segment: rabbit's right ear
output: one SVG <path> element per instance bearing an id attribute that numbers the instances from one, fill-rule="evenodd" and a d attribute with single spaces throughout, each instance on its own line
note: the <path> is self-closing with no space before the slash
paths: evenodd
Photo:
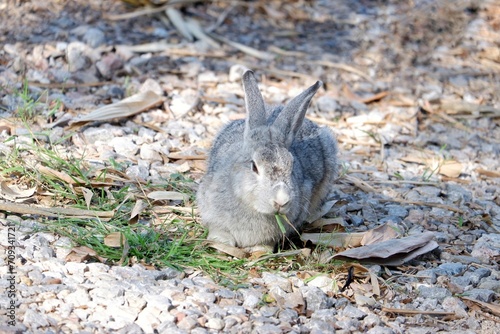
<path id="1" fill-rule="evenodd" d="M 245 132 L 244 136 L 247 137 L 249 130 L 253 129 L 260 126 L 266 125 L 266 110 L 264 101 L 262 96 L 259 90 L 257 81 L 256 80 L 253 71 L 247 70 L 243 75 L 242 79 L 245 96 L 245 103 L 246 107 L 247 115 L 245 123 Z"/>

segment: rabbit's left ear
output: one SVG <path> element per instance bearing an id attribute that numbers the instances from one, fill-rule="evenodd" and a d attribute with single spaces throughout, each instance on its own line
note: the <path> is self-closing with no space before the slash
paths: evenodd
<path id="1" fill-rule="evenodd" d="M 245 122 L 245 133 L 244 137 L 246 138 L 250 130 L 256 128 L 260 126 L 266 125 L 266 109 L 264 101 L 262 96 L 259 90 L 257 81 L 256 80 L 253 71 L 247 70 L 243 75 L 242 79 L 243 83 L 243 87 L 245 95 L 245 103 L 247 112 L 247 116 Z"/>
<path id="2" fill-rule="evenodd" d="M 322 85 L 322 81 L 317 81 L 316 83 L 290 101 L 279 114 L 273 124 L 275 126 L 282 131 L 285 137 L 285 145 L 289 148 L 296 134 L 302 125 L 311 100 L 317 91 Z"/>

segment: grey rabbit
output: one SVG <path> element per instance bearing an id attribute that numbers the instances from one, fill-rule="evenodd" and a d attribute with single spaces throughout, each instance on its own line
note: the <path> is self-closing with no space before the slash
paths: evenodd
<path id="1" fill-rule="evenodd" d="M 325 127 L 320 127 L 305 117 L 310 101 L 322 84 L 321 80 L 294 98 L 285 106 L 267 107 L 259 90 L 253 71 L 247 70 L 242 77 L 247 115 L 245 120 L 236 120 L 226 125 L 217 136 L 209 154 L 207 171 L 198 187 L 197 198 L 202 224 L 208 228 L 208 239 L 233 246 L 249 249 L 271 248 L 285 237 L 276 220 L 275 214 L 285 214 L 292 226 L 285 222 L 286 236 L 290 235 L 313 217 L 318 217 L 337 176 L 337 144 L 330 130 Z"/>

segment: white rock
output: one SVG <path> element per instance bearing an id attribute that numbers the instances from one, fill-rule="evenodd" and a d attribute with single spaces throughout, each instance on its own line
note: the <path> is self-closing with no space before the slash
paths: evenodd
<path id="1" fill-rule="evenodd" d="M 111 145 L 117 154 L 121 155 L 128 158 L 133 158 L 137 152 L 139 148 L 138 147 L 133 141 L 131 138 L 127 137 L 114 137 L 109 143 L 109 145 Z"/>
<path id="2" fill-rule="evenodd" d="M 317 276 L 312 280 L 307 283 L 308 286 L 312 286 L 320 288 L 325 293 L 334 291 L 333 290 L 334 285 L 334 281 L 332 278 L 325 276 Z"/>
<path id="3" fill-rule="evenodd" d="M 70 293 L 64 297 L 64 301 L 71 304 L 76 308 L 81 307 L 87 307 L 90 301 L 90 297 L 86 289 L 79 287 L 78 286 L 74 292 Z"/>
<path id="4" fill-rule="evenodd" d="M 163 89 L 159 83 L 156 80 L 149 78 L 140 86 L 139 91 L 140 93 L 148 91 L 151 91 L 155 93 L 160 96 L 163 96 Z"/>
<path id="5" fill-rule="evenodd" d="M 69 67 L 70 71 L 75 72 L 88 68 L 91 64 L 91 61 L 88 56 L 89 52 L 88 46 L 81 42 L 71 42 L 66 49 L 66 57 Z"/>
<path id="6" fill-rule="evenodd" d="M 112 323 L 113 329 L 119 329 L 124 327 L 127 325 L 134 323 L 139 314 L 139 310 L 131 308 L 124 306 L 114 304 L 110 304 L 107 308 L 107 312 L 110 314 L 113 321 L 109 322 Z"/>
<path id="7" fill-rule="evenodd" d="M 216 318 L 211 318 L 206 322 L 205 327 L 206 327 L 210 329 L 216 330 L 218 331 L 223 329 L 225 325 L 225 323 L 222 319 Z"/>
<path id="8" fill-rule="evenodd" d="M 160 152 L 161 148 L 155 143 L 151 144 L 143 144 L 140 149 L 140 158 L 149 161 L 163 161 L 163 160 L 159 152 Z"/>
<path id="9" fill-rule="evenodd" d="M 155 328 L 161 323 L 159 319 L 153 313 L 151 308 L 146 307 L 145 309 L 140 312 L 138 317 L 135 323 L 141 327 L 145 333 L 153 333 Z"/>
<path id="10" fill-rule="evenodd" d="M 83 35 L 83 39 L 90 47 L 95 48 L 105 43 L 105 37 L 104 32 L 103 32 L 99 29 L 94 27 L 90 27 Z"/>
<path id="11" fill-rule="evenodd" d="M 291 283 L 289 279 L 278 275 L 267 272 L 262 273 L 262 278 L 263 280 L 265 285 L 269 288 L 276 286 L 280 288 L 284 291 L 287 292 L 291 292 Z"/>
<path id="12" fill-rule="evenodd" d="M 27 309 L 24 315 L 23 322 L 23 324 L 32 329 L 37 329 L 41 327 L 45 327 L 49 326 L 49 323 L 46 316 L 32 309 Z"/>
<path id="13" fill-rule="evenodd" d="M 198 324 L 197 319 L 198 317 L 195 315 L 191 315 L 193 316 L 187 316 L 180 320 L 177 326 L 181 329 L 188 331 L 192 330 Z"/>

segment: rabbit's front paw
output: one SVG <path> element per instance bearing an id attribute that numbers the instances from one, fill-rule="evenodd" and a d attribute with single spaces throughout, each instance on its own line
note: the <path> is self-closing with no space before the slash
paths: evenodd
<path id="1" fill-rule="evenodd" d="M 274 247 L 273 245 L 255 245 L 257 246 L 247 247 L 243 250 L 249 254 L 262 253 L 273 253 Z"/>
<path id="2" fill-rule="evenodd" d="M 211 241 L 212 241 L 225 244 L 231 246 L 235 247 L 236 246 L 236 242 L 233 236 L 229 233 L 223 231 L 217 230 L 211 230 L 208 235 L 207 239 Z"/>

